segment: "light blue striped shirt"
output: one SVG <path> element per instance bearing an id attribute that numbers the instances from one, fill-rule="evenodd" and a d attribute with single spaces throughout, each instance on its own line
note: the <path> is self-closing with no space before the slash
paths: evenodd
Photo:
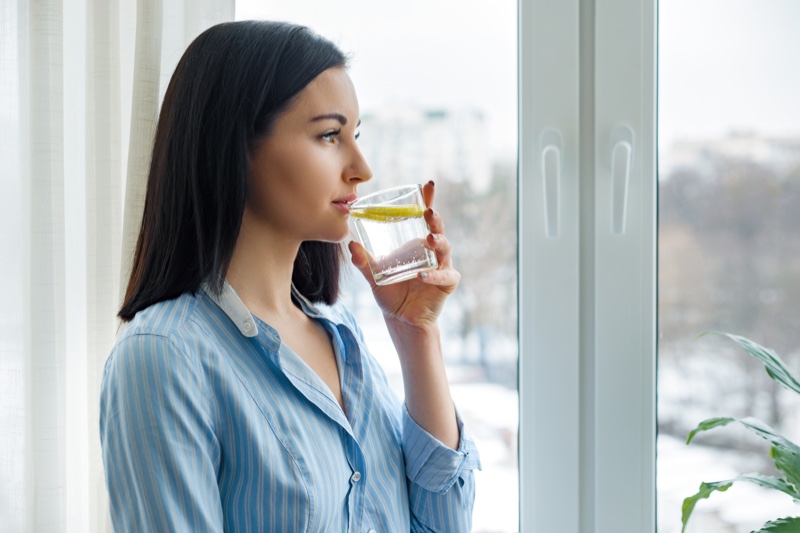
<path id="1" fill-rule="evenodd" d="M 365 347 L 363 337 L 352 316 L 341 306 L 314 306 L 293 291 L 304 313 L 322 323 L 332 340 L 341 381 L 344 413 L 328 388 L 309 366 L 280 341 L 278 332 L 249 312 L 227 283 L 220 298 L 205 290 L 154 305 L 138 313 L 118 340 L 106 364 L 101 390 L 100 431 L 112 521 L 117 532 L 365 532 L 469 532 L 474 498 L 474 469 L 480 469 L 479 453 L 458 419 L 461 441 L 458 450 L 449 449 L 414 422 L 389 387 L 382 369 Z"/>

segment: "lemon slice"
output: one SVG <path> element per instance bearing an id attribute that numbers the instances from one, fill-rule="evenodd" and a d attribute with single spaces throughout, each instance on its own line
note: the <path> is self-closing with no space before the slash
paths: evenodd
<path id="1" fill-rule="evenodd" d="M 351 208 L 350 213 L 353 217 L 363 219 L 379 222 L 392 222 L 409 218 L 422 217 L 424 213 L 424 207 L 417 205 L 399 205 L 395 206 L 370 206 L 359 208 Z"/>

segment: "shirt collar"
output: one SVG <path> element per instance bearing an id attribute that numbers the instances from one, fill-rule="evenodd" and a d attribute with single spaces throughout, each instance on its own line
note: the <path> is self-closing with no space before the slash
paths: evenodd
<path id="1" fill-rule="evenodd" d="M 257 324 L 254 318 L 234 289 L 227 281 L 223 279 L 222 289 L 219 295 L 215 294 L 209 281 L 202 282 L 202 289 L 209 297 L 213 302 L 217 304 L 234 323 L 243 335 L 247 337 L 254 337 L 258 335 L 258 329 Z M 321 313 L 308 299 L 299 292 L 292 283 L 291 291 L 294 298 L 296 298 L 305 314 L 314 317 L 320 317 Z"/>
<path id="2" fill-rule="evenodd" d="M 322 316 L 322 314 L 318 308 L 313 304 L 302 294 L 296 288 L 292 282 L 291 290 L 293 297 L 296 298 L 301 307 L 306 315 L 313 317 L 318 318 Z"/>
<path id="3" fill-rule="evenodd" d="M 258 329 L 254 318 L 231 285 L 227 281 L 223 279 L 221 292 L 216 294 L 208 280 L 202 283 L 202 289 L 215 304 L 222 309 L 225 313 L 233 322 L 244 336 L 249 337 L 254 337 L 258 335 Z"/>

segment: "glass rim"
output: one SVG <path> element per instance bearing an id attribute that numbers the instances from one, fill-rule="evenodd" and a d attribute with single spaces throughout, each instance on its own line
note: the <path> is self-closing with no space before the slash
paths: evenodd
<path id="1" fill-rule="evenodd" d="M 422 184 L 405 184 L 375 191 L 359 197 L 349 205 L 352 207 L 356 207 L 372 200 L 379 196 L 384 195 L 391 194 L 396 192 L 407 191 L 400 194 L 394 195 L 387 199 L 381 201 L 380 203 L 397 200 L 418 191 L 421 193 Z"/>

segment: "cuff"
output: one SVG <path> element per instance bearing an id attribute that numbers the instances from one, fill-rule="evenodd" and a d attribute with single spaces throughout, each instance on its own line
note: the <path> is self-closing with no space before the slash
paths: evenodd
<path id="1" fill-rule="evenodd" d="M 456 411 L 456 415 L 460 438 L 458 450 L 453 450 L 434 437 L 415 422 L 404 405 L 403 410 L 403 449 L 406 465 L 406 473 L 409 480 L 426 490 L 440 494 L 446 493 L 452 486 L 458 478 L 472 470 L 481 469 L 479 454 L 474 442 L 465 431 L 463 422 Z"/>

